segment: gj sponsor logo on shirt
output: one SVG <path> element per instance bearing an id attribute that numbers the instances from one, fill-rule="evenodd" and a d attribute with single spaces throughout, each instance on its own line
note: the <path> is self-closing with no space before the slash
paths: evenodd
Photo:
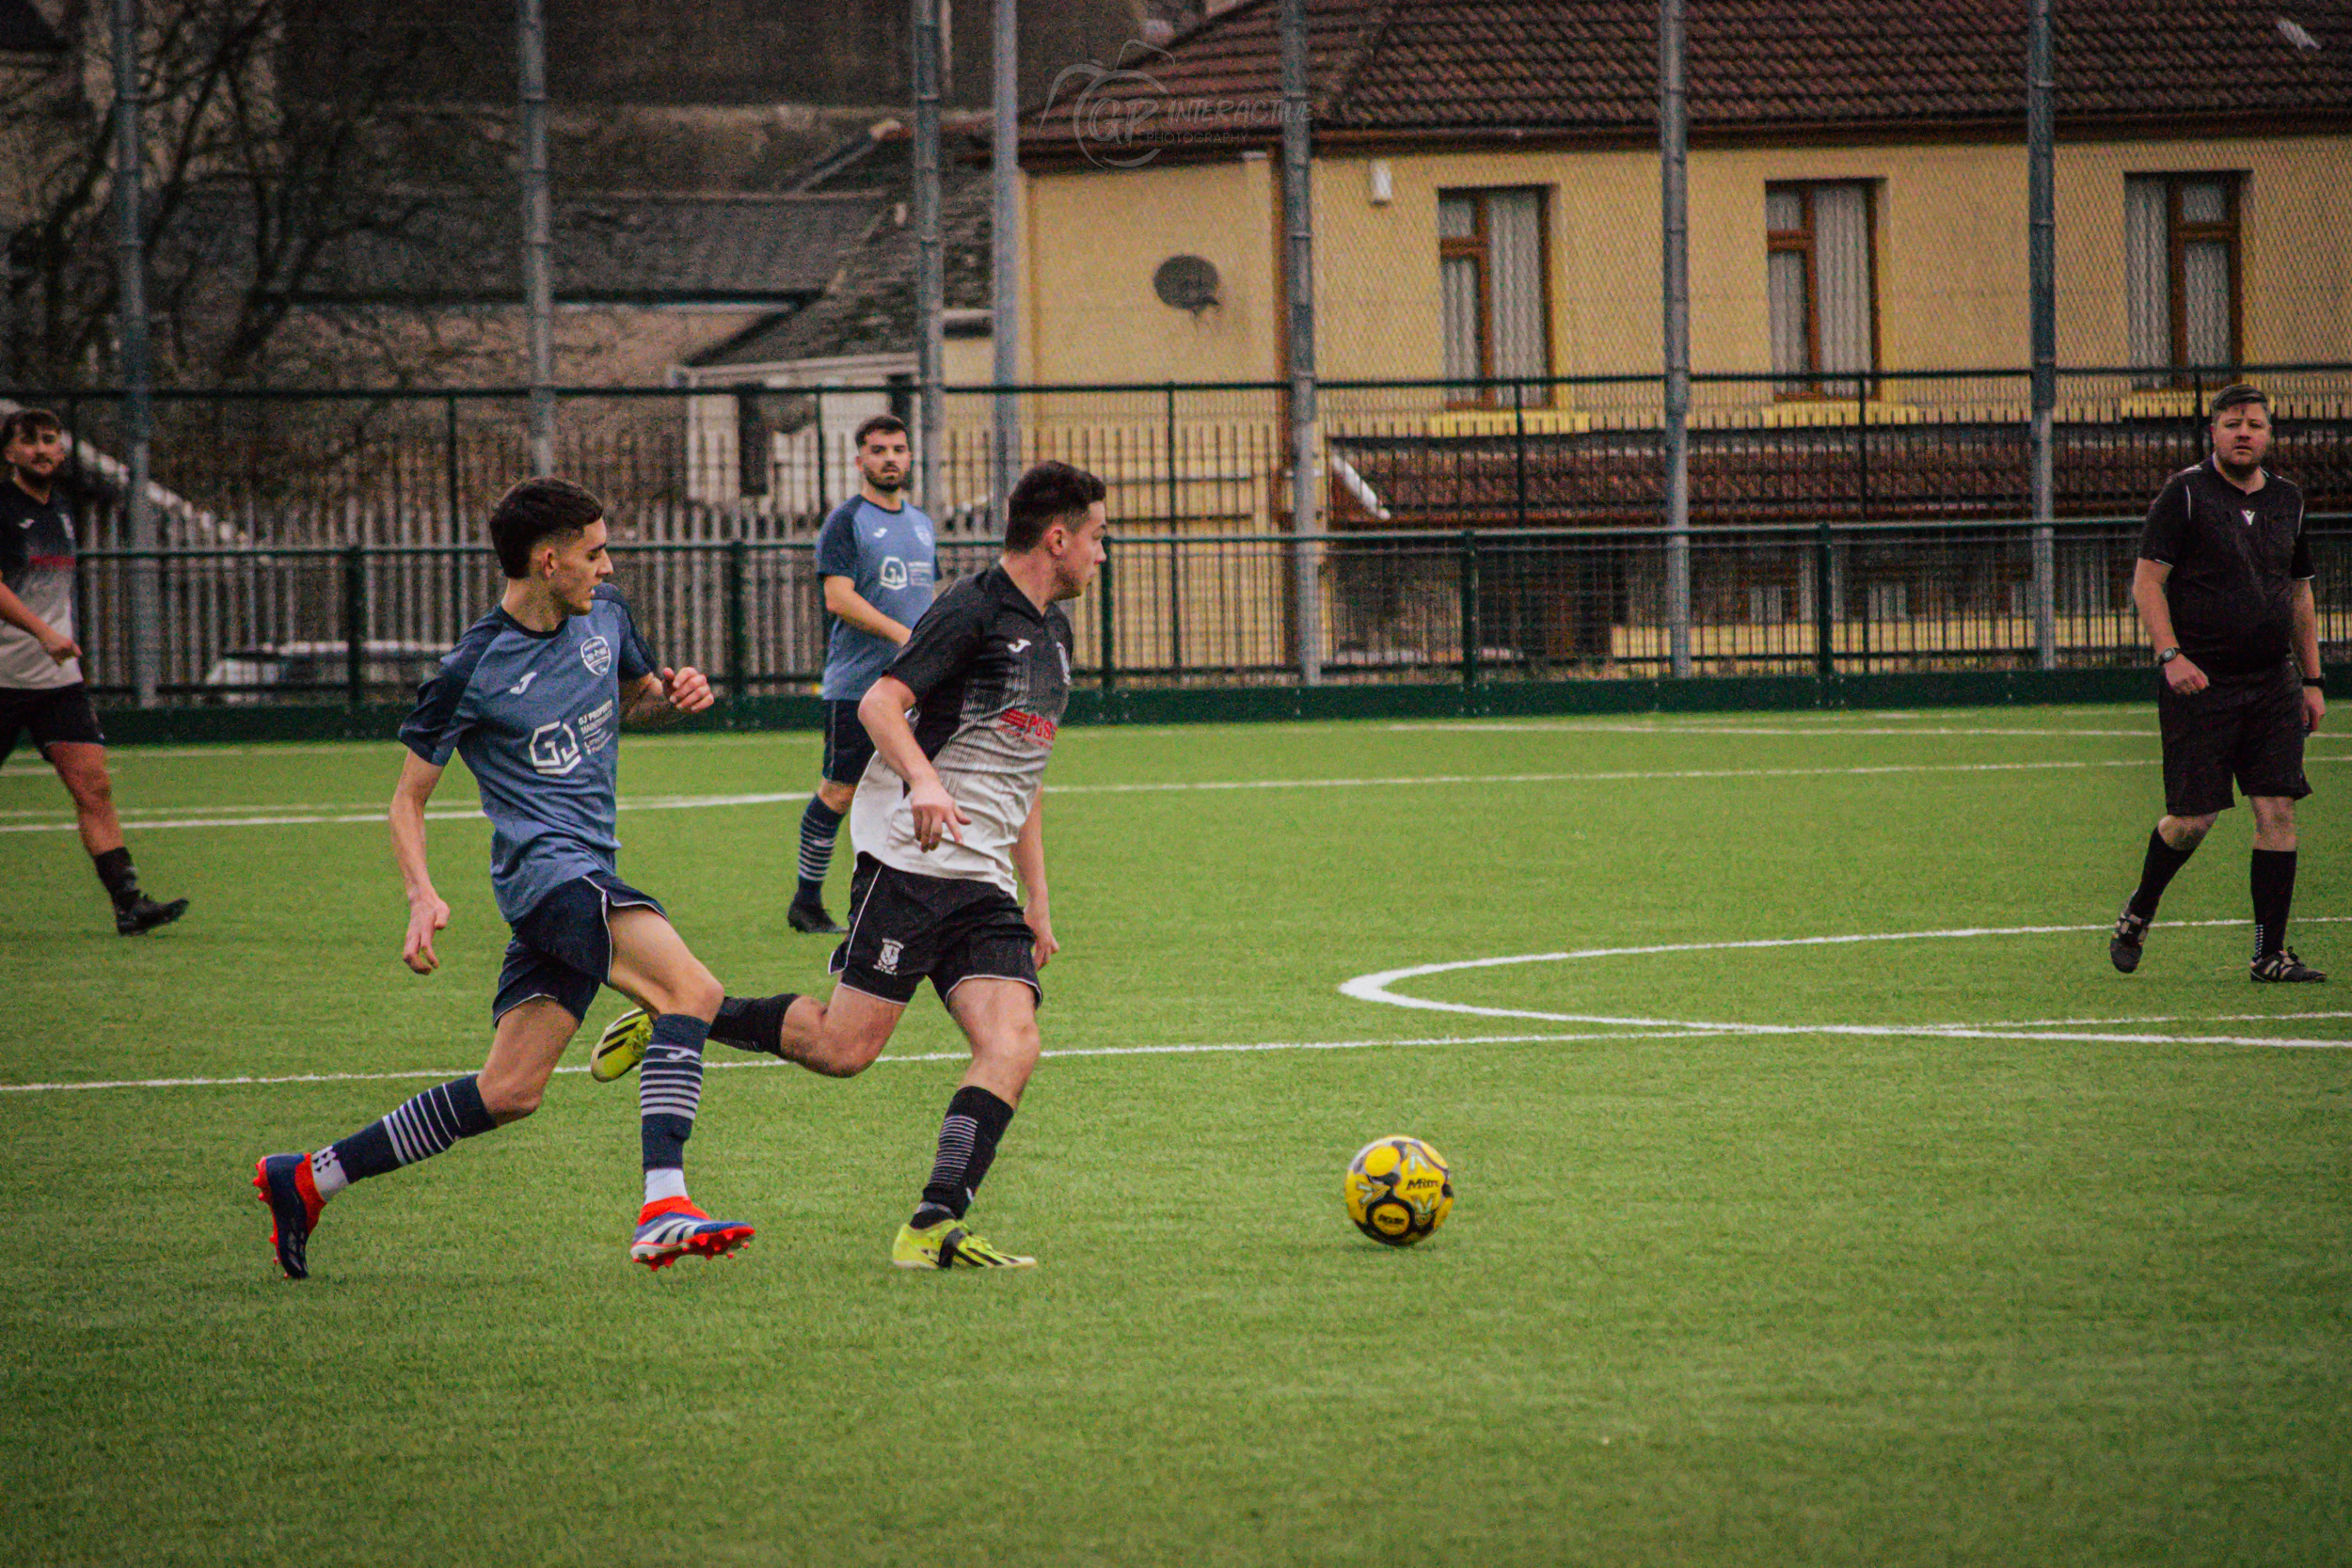
<path id="1" fill-rule="evenodd" d="M 906 562 L 898 557 L 889 556 L 882 559 L 879 565 L 879 580 L 882 587 L 887 590 L 899 590 L 908 587 L 909 574 Z"/>
<path id="2" fill-rule="evenodd" d="M 602 675 L 612 668 L 612 651 L 610 641 L 600 635 L 591 635 L 580 644 L 580 653 L 583 664 L 592 674 Z"/>
<path id="3" fill-rule="evenodd" d="M 538 727 L 530 737 L 528 753 L 533 768 L 543 776 L 557 777 L 566 775 L 579 767 L 584 755 L 578 734 L 570 721 L 554 721 Z"/>

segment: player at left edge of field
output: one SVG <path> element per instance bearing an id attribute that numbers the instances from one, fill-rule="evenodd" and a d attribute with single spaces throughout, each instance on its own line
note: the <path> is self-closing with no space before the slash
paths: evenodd
<path id="1" fill-rule="evenodd" d="M 534 1112 L 562 1053 L 601 985 L 612 985 L 655 1019 L 639 1090 L 644 1200 L 630 1244 L 630 1258 L 656 1270 L 684 1256 L 724 1257 L 753 1239 L 752 1226 L 707 1216 L 688 1196 L 682 1159 L 699 1108 L 705 1037 L 724 992 L 671 926 L 659 901 L 618 878 L 615 781 L 620 724 L 667 721 L 712 706 L 712 691 L 701 672 L 659 667 L 640 637 L 626 601 L 612 586 L 603 503 L 579 484 L 538 477 L 511 487 L 492 514 L 488 530 L 506 580 L 500 602 L 470 627 L 427 682 L 399 735 L 408 751 L 389 808 L 390 835 L 410 907 L 402 959 L 420 975 L 438 967 L 434 940 L 451 919 L 427 867 L 424 810 L 452 754 L 464 756 L 493 828 L 491 877 L 498 908 L 513 929 L 492 1006 L 493 1041 L 482 1070 L 432 1087 L 335 1144 L 307 1153 L 273 1154 L 258 1162 L 253 1182 L 273 1218 L 276 1259 L 288 1279 L 307 1278 L 307 1244 L 326 1204 L 351 1182 L 391 1172 Z"/>
<path id="2" fill-rule="evenodd" d="M 80 838 L 114 907 L 118 933 L 137 936 L 178 920 L 189 907 L 186 897 L 161 903 L 142 893 L 113 800 L 104 737 L 86 684 L 73 620 L 76 539 L 72 508 L 56 476 L 65 458 L 64 426 L 55 414 L 40 408 L 20 408 L 0 420 L 0 457 L 9 473 L 0 484 L 0 763 L 5 763 L 21 735 L 28 734 L 66 787 L 72 800 Z"/>

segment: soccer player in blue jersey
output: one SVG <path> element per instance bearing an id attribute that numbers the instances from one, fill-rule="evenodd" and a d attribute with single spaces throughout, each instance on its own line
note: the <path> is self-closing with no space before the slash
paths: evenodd
<path id="1" fill-rule="evenodd" d="M 932 601 L 935 583 L 935 526 L 903 493 L 912 465 L 907 430 L 902 420 L 886 414 L 867 419 L 855 431 L 856 459 L 861 478 L 860 491 L 829 515 L 817 536 L 816 563 L 832 626 L 821 692 L 827 713 L 821 780 L 802 818 L 796 895 L 787 911 L 787 922 L 796 931 L 839 933 L 842 929 L 823 907 L 822 891 L 840 825 L 875 749 L 858 716 L 859 703 L 891 662 Z"/>
<path id="2" fill-rule="evenodd" d="M 707 1217 L 687 1196 L 682 1155 L 698 1109 L 704 1041 L 723 990 L 670 926 L 659 902 L 616 876 L 615 775 L 619 725 L 705 710 L 714 700 L 700 672 L 657 668 L 611 578 L 602 504 L 580 486 L 544 477 L 517 483 L 498 504 L 488 527 L 507 583 L 500 604 L 475 624 L 442 663 L 399 732 L 409 752 L 390 806 L 391 837 L 411 909 L 402 958 L 420 975 L 437 968 L 435 939 L 451 918 L 426 867 L 425 808 L 453 752 L 464 756 L 493 828 L 491 878 L 501 913 L 514 928 L 493 1006 L 494 1039 L 483 1070 L 431 1088 L 339 1142 L 308 1154 L 271 1154 L 258 1163 L 254 1183 L 273 1216 L 276 1258 L 289 1279 L 307 1278 L 307 1243 L 326 1204 L 351 1182 L 389 1172 L 532 1113 L 600 984 L 632 997 L 653 1019 L 640 1094 L 644 1199 L 629 1255 L 656 1270 L 684 1256 L 723 1257 L 753 1239 L 751 1226 Z"/>

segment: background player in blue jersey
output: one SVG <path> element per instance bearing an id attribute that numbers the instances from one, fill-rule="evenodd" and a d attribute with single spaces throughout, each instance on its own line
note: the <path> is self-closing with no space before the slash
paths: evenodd
<path id="1" fill-rule="evenodd" d="M 881 415 L 867 420 L 854 432 L 861 490 L 826 517 L 818 536 L 815 560 L 832 626 L 821 693 L 827 712 L 821 780 L 802 818 L 796 895 L 787 915 L 795 931 L 837 933 L 841 930 L 824 908 L 821 892 L 841 822 L 874 749 L 858 714 L 859 703 L 889 664 L 932 601 L 935 579 L 935 528 L 931 519 L 903 498 L 912 462 L 906 426 L 894 416 Z"/>
<path id="2" fill-rule="evenodd" d="M 483 1070 L 427 1090 L 360 1131 L 314 1153 L 269 1155 L 258 1164 L 254 1183 L 273 1213 L 276 1255 L 288 1278 L 307 1277 L 307 1241 L 326 1203 L 349 1183 L 413 1163 L 536 1110 L 556 1063 L 601 984 L 626 992 L 654 1018 L 640 1086 L 644 1198 L 630 1256 L 656 1270 L 684 1255 L 722 1256 L 752 1239 L 749 1225 L 710 1219 L 688 1198 L 682 1155 L 699 1105 L 703 1043 L 723 991 L 670 926 L 659 903 L 616 876 L 615 779 L 618 725 L 710 707 L 709 685 L 697 671 L 656 668 L 611 577 L 601 502 L 564 480 L 532 479 L 507 492 L 488 526 L 507 582 L 500 604 L 472 626 L 425 686 L 400 736 L 409 751 L 390 808 L 391 837 L 411 909 L 402 958 L 421 975 L 438 967 L 433 940 L 451 918 L 426 867 L 425 807 L 452 753 L 461 754 L 479 784 L 483 810 L 493 825 L 491 877 L 500 911 L 514 929 L 493 1006 L 494 1041 Z"/>

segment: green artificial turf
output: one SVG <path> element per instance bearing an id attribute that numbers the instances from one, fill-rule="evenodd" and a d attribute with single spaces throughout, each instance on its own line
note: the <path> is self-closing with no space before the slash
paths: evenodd
<path id="1" fill-rule="evenodd" d="M 882 1063 L 844 1084 L 716 1049 L 689 1164 L 704 1207 L 760 1227 L 740 1259 L 646 1274 L 625 1261 L 637 1199 L 635 1091 L 561 1075 L 537 1117 L 339 1197 L 313 1242 L 309 1283 L 278 1280 L 247 1180 L 258 1154 L 332 1140 L 481 1057 L 501 944 L 479 819 L 433 823 L 435 871 L 456 913 L 431 979 L 399 966 L 404 911 L 379 816 L 400 753 L 385 745 L 119 751 L 116 785 L 149 887 L 196 899 L 182 926 L 140 942 L 115 939 L 53 779 L 21 752 L 0 785 L 0 1085 L 208 1079 L 211 1083 L 0 1092 L 0 1395 L 14 1472 L 0 1499 L 0 1559 L 11 1562 L 1235 1564 L 2340 1562 L 2352 1554 L 2352 1062 L 2342 1050 L 2225 1041 L 2352 1042 L 2344 986 L 2255 989 L 2245 981 L 2247 813 L 2228 816 L 2166 903 L 2162 925 L 2137 976 L 2112 973 L 2104 942 L 2161 800 L 2147 709 L 2082 708 L 1451 725 L 1066 730 L 1046 816 L 1057 930 L 1043 1062 L 975 1213 L 986 1234 L 1042 1264 L 1009 1275 L 910 1275 L 885 1266 L 960 1069 L 957 1037 L 927 992 Z M 733 990 L 822 990 L 827 943 L 784 925 L 812 736 L 628 739 L 625 800 L 776 794 L 778 801 L 624 812 L 624 863 Z M 1356 1147 L 1392 1131 L 1429 1138 L 1456 1166 L 1454 1218 L 1419 1249 L 1380 1249 L 1344 1223 L 1339 1180 Z M 2314 739 L 2294 942 L 2313 963 L 2352 973 L 2351 737 Z M 1377 971 L 1565 953 L 1396 980 L 1394 995 L 1485 1011 L 1394 1006 L 1339 990 Z M 1724 942 L 1975 930 L 1879 942 L 1728 947 Z M 164 827 L 267 815 L 370 820 Z M 471 804 L 458 769 L 437 805 Z"/>

